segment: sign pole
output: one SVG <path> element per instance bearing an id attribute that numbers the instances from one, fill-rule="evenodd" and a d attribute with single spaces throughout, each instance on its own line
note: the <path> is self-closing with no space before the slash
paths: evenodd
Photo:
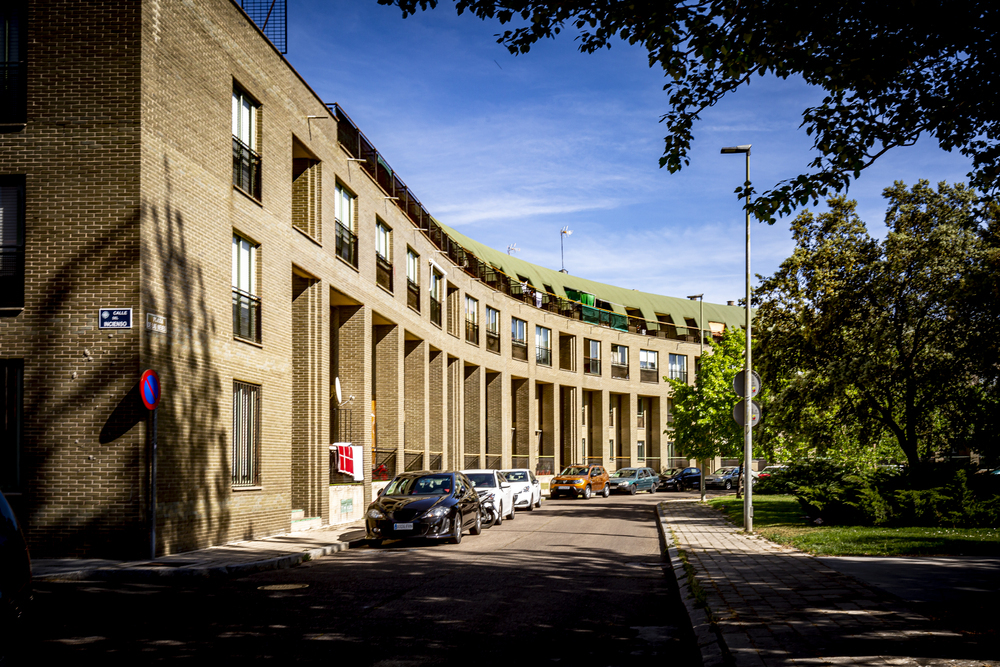
<path id="1" fill-rule="evenodd" d="M 150 559 L 156 559 L 156 522 L 157 514 L 156 510 L 157 496 L 157 414 L 158 410 L 154 408 L 150 413 L 151 453 L 151 517 L 150 540 Z"/>

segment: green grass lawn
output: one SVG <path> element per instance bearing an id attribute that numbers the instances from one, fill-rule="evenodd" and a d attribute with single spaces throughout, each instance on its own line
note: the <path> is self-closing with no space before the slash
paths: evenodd
<path id="1" fill-rule="evenodd" d="M 926 528 L 918 527 L 886 528 L 855 526 L 815 526 L 805 515 L 793 495 L 770 496 L 754 495 L 754 531 L 777 543 L 786 544 L 817 555 L 860 555 L 883 556 L 906 555 L 1000 555 L 1000 528 Z M 738 526 L 743 526 L 742 501 L 734 497 L 710 499 L 707 504 L 722 511 Z"/>

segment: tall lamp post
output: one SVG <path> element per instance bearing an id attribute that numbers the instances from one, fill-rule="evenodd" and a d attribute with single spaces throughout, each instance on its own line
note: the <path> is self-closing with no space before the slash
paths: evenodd
<path id="1" fill-rule="evenodd" d="M 744 399 L 744 450 L 743 473 L 744 495 L 744 526 L 746 532 L 753 532 L 752 477 L 751 469 L 752 451 L 752 404 L 750 388 L 752 385 L 751 376 L 751 309 L 750 234 L 750 197 L 749 192 L 750 182 L 749 171 L 751 144 L 721 148 L 721 154 L 745 154 L 746 176 L 744 185 L 747 190 L 745 206 L 746 228 L 746 279 L 745 340 Z"/>
<path id="2" fill-rule="evenodd" d="M 698 329 L 700 341 L 700 354 L 698 362 L 699 366 L 703 357 L 704 351 L 704 310 L 703 293 L 701 294 L 688 296 L 688 300 L 698 300 L 700 303 L 700 316 Z M 705 486 L 704 481 L 706 474 L 705 460 L 701 460 L 701 478 L 702 482 L 700 484 L 701 500 L 705 501 Z"/>
<path id="3" fill-rule="evenodd" d="M 561 272 L 567 273 L 566 268 L 565 270 L 564 256 L 563 239 L 564 237 L 572 234 L 572 230 L 569 229 L 568 226 L 564 226 L 560 232 L 561 266 L 562 264 Z"/>

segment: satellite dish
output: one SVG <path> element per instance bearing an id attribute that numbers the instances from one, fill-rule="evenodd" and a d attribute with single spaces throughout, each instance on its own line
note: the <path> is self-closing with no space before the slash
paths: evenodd
<path id="1" fill-rule="evenodd" d="M 342 403 L 342 397 L 341 384 L 338 376 L 335 380 L 335 393 L 338 404 Z"/>

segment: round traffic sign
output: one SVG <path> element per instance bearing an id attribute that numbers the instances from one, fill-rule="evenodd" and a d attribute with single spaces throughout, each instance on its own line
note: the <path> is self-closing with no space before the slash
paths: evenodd
<path id="1" fill-rule="evenodd" d="M 145 370 L 141 377 L 140 384 L 140 393 L 143 403 L 147 409 L 152 410 L 156 409 L 160 400 L 161 394 L 159 378 L 156 372 L 152 370 Z"/>
<path id="2" fill-rule="evenodd" d="M 745 427 L 745 404 L 748 399 L 745 398 L 734 405 L 732 415 L 737 424 L 741 427 Z M 751 428 L 757 425 L 761 416 L 761 411 L 759 406 L 756 402 L 751 400 Z"/>
<path id="3" fill-rule="evenodd" d="M 738 372 L 734 377 L 733 384 L 733 392 L 739 397 L 745 397 L 745 377 L 746 373 L 744 368 Z M 755 371 L 751 370 L 751 388 L 750 397 L 753 398 L 758 394 L 761 387 L 761 379 L 759 374 Z"/>

